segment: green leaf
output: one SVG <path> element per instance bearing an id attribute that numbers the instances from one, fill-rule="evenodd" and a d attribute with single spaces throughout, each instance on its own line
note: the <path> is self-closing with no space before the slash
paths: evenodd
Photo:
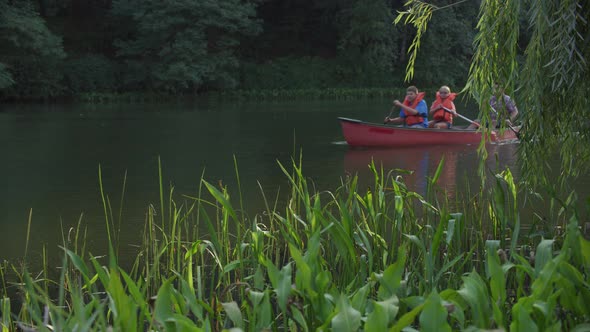
<path id="1" fill-rule="evenodd" d="M 360 312 L 352 307 L 346 299 L 345 296 L 340 296 L 339 306 L 337 306 L 338 310 L 338 314 L 333 317 L 331 321 L 332 331 L 349 331 L 354 332 L 358 331 L 361 325 L 361 316 Z"/>
<path id="2" fill-rule="evenodd" d="M 423 304 L 416 307 L 402 316 L 389 331 L 392 332 L 399 332 L 406 327 L 412 324 L 417 316 L 423 310 L 424 304 Z"/>
<path id="3" fill-rule="evenodd" d="M 150 319 L 151 315 L 148 308 L 148 304 L 145 299 L 147 297 L 142 294 L 137 285 L 126 272 L 125 272 L 120 267 L 119 272 L 125 281 L 128 290 L 135 302 L 139 307 L 142 313 L 146 319 Z"/>
<path id="4" fill-rule="evenodd" d="M 470 306 L 474 321 L 477 327 L 482 328 L 490 328 L 490 314 L 491 310 L 489 299 L 490 299 L 486 285 L 479 275 L 474 271 L 467 276 L 463 277 L 464 283 L 462 287 L 458 292 L 462 297 Z"/>
<path id="5" fill-rule="evenodd" d="M 379 279 L 380 286 L 378 292 L 378 299 L 383 300 L 388 299 L 395 295 L 396 290 L 400 287 L 403 274 L 405 268 L 406 252 L 405 247 L 402 247 L 398 255 L 398 258 L 396 262 L 386 268 L 383 274 Z"/>
<path id="6" fill-rule="evenodd" d="M 137 327 L 137 311 L 138 307 L 131 301 L 125 292 L 118 273 L 114 270 L 111 270 L 110 280 L 108 287 L 108 294 L 111 301 L 109 308 L 113 313 L 115 320 L 115 326 L 122 330 L 129 331 L 135 331 Z"/>
<path id="7" fill-rule="evenodd" d="M 212 185 L 207 182 L 204 180 L 202 180 L 208 190 L 211 194 L 218 202 L 222 204 L 223 208 L 227 211 L 234 221 L 238 221 L 237 216 L 231 204 L 226 197 L 226 195 L 224 194 Z"/>
<path id="8" fill-rule="evenodd" d="M 303 258 L 300 251 L 293 245 L 289 243 L 289 250 L 293 259 L 295 262 L 297 270 L 296 274 L 296 278 L 295 282 L 298 289 L 302 289 L 311 288 L 313 289 L 312 278 L 312 273 L 311 269 L 309 265 Z"/>
<path id="9" fill-rule="evenodd" d="M 228 316 L 235 326 L 239 328 L 243 328 L 243 320 L 241 312 L 236 302 L 232 300 L 232 302 L 221 303 L 224 309 Z"/>
<path id="10" fill-rule="evenodd" d="M 174 328 L 167 328 L 166 331 L 190 332 L 201 332 L 206 330 L 200 328 L 196 326 L 194 322 L 189 319 L 189 318 L 184 316 L 177 313 L 173 313 L 171 317 L 166 320 L 166 323 L 173 323 L 174 325 L 171 324 L 167 326 L 174 326 Z"/>
<path id="11" fill-rule="evenodd" d="M 291 293 L 292 284 L 291 271 L 291 264 L 289 263 L 283 267 L 278 275 L 276 282 L 275 291 L 277 295 L 277 299 L 279 306 L 283 312 L 286 312 L 288 300 Z"/>
<path id="12" fill-rule="evenodd" d="M 109 283 L 109 281 L 110 277 L 106 270 L 102 267 L 95 257 L 91 257 L 90 259 L 99 278 L 101 282 L 106 288 Z"/>
<path id="13" fill-rule="evenodd" d="M 294 320 L 298 325 L 298 326 L 302 328 L 302 331 L 306 332 L 309 331 L 309 326 L 308 328 L 307 323 L 304 316 L 301 312 L 297 307 L 292 307 L 292 315 Z"/>
<path id="14" fill-rule="evenodd" d="M 369 283 L 368 283 L 363 286 L 355 291 L 354 295 L 352 297 L 351 303 L 352 307 L 362 313 L 363 313 L 369 300 L 369 293 L 371 289 Z"/>
<path id="15" fill-rule="evenodd" d="M 87 266 L 81 258 L 75 253 L 65 248 L 63 248 L 67 254 L 74 265 L 82 275 L 85 281 L 89 286 L 90 284 L 90 273 Z"/>
<path id="16" fill-rule="evenodd" d="M 364 326 L 364 331 L 371 332 L 377 332 L 386 331 L 390 321 L 390 316 L 389 318 L 388 310 L 382 305 L 374 301 L 373 310 L 367 317 L 366 322 Z"/>
<path id="17" fill-rule="evenodd" d="M 537 246 L 537 250 L 535 256 L 535 273 L 538 275 L 545 266 L 553 257 L 553 252 L 552 248 L 554 240 L 543 239 Z"/>
<path id="18" fill-rule="evenodd" d="M 448 221 L 448 225 L 446 233 L 446 237 L 445 241 L 447 245 L 450 245 L 451 242 L 454 234 L 455 225 L 456 221 L 455 219 L 451 219 Z"/>
<path id="19" fill-rule="evenodd" d="M 167 331 L 174 331 L 174 325 L 170 320 L 174 317 L 173 306 L 173 300 L 172 302 L 173 295 L 172 280 L 175 278 L 170 278 L 164 282 L 158 291 L 155 303 L 155 320 L 161 324 L 165 327 Z"/>
<path id="20" fill-rule="evenodd" d="M 526 309 L 521 306 L 515 306 L 513 312 L 513 320 L 510 326 L 510 331 L 517 332 L 535 332 L 539 331 L 537 326 Z"/>
<path id="21" fill-rule="evenodd" d="M 203 306 L 199 302 L 193 289 L 186 280 L 181 278 L 180 280 L 181 284 L 181 293 L 184 298 L 183 300 L 188 306 L 197 319 L 201 321 L 203 320 Z"/>
<path id="22" fill-rule="evenodd" d="M 8 298 L 4 298 L 0 300 L 0 313 L 2 314 L 0 317 L 0 322 L 1 332 L 10 332 L 9 329 L 12 325 L 10 313 L 11 313 L 10 304 L 10 299 Z"/>
<path id="23" fill-rule="evenodd" d="M 373 301 L 373 311 L 368 315 L 367 320 L 365 326 L 365 331 L 385 331 L 388 326 L 393 322 L 399 310 L 399 302 L 396 296 L 384 301 Z"/>
<path id="24" fill-rule="evenodd" d="M 451 328 L 447 322 L 448 313 L 446 309 L 443 305 L 442 301 L 438 293 L 434 289 L 428 297 L 425 302 L 421 313 L 419 319 L 420 323 L 421 331 L 451 331 Z"/>
<path id="25" fill-rule="evenodd" d="M 241 260 L 234 260 L 234 261 L 227 263 L 223 268 L 223 273 L 227 273 L 232 271 L 236 268 L 239 267 L 242 262 Z"/>
<path id="26" fill-rule="evenodd" d="M 494 318 L 499 327 L 503 327 L 504 325 L 503 307 L 497 307 L 503 305 L 506 301 L 506 278 L 502 267 L 500 264 L 500 260 L 497 251 L 499 242 L 494 242 L 493 245 L 488 241 L 486 244 L 487 248 L 487 257 L 486 259 L 488 272 L 490 276 L 490 280 L 489 284 L 493 301 L 492 301 L 494 316 Z"/>

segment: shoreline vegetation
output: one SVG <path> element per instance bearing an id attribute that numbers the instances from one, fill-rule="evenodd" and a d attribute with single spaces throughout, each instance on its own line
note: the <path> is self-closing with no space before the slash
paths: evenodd
<path id="1" fill-rule="evenodd" d="M 244 100 L 253 101 L 265 101 L 310 100 L 342 100 L 375 99 L 399 99 L 404 98 L 407 84 L 402 85 L 404 86 L 371 88 L 312 88 L 290 89 L 245 89 L 214 91 L 195 94 L 173 94 L 146 92 L 104 93 L 99 92 L 85 93 L 75 96 L 50 99 L 3 100 L 0 104 L 39 103 L 49 103 L 53 104 L 66 103 L 86 103 L 91 104 L 114 103 L 142 103 L 151 102 L 155 103 L 166 102 L 184 102 L 202 98 L 217 100 L 232 101 Z M 433 97 L 438 87 L 421 88 Z"/>
<path id="2" fill-rule="evenodd" d="M 21 103 L 54 103 L 73 102 L 94 104 L 107 103 L 117 103 L 122 102 L 131 103 L 189 101 L 194 99 L 207 98 L 217 100 L 251 100 L 256 101 L 279 100 L 332 100 L 373 99 L 402 98 L 405 94 L 405 87 L 380 87 L 378 88 L 314 88 L 286 89 L 243 89 L 214 91 L 195 94 L 174 94 L 147 92 L 104 93 L 100 92 L 84 93 L 75 96 L 50 99 L 3 100 L 0 104 Z M 436 86 L 429 90 L 436 91 Z"/>
<path id="3" fill-rule="evenodd" d="M 590 326 L 590 243 L 581 232 L 574 200 L 550 199 L 559 212 L 547 220 L 529 221 L 531 229 L 522 228 L 518 210 L 521 189 L 508 170 L 498 171 L 490 188 L 464 192 L 467 198 L 452 203 L 436 185 L 444 160 L 430 179 L 425 197 L 408 190 L 399 176 L 371 165 L 374 177 L 370 190 L 358 189 L 356 176 L 343 179 L 340 187 L 333 191 L 319 191 L 304 177 L 300 162 L 287 167 L 279 165 L 290 182 L 286 206 L 278 206 L 279 198 L 262 195 L 267 210 L 253 216 L 248 215 L 240 197 L 230 197 L 226 188 L 201 180 L 198 192 L 193 196 L 176 194 L 173 188 L 164 188 L 160 166 L 160 202 L 147 208 L 143 238 L 134 264 L 129 268 L 118 265 L 117 255 L 119 246 L 117 231 L 121 213 L 114 202 L 123 202 L 123 197 L 109 197 L 101 185 L 109 253 L 88 253 L 84 226 L 79 222 L 72 237 L 64 237 L 62 266 L 57 269 L 45 266 L 43 271 L 29 271 L 25 265 L 0 264 L 0 327 L 2 331 L 89 331 L 300 331 L 323 330 L 346 331 L 377 331 L 508 330 L 512 331 L 583 330 Z M 240 185 L 237 164 L 235 170 Z"/>

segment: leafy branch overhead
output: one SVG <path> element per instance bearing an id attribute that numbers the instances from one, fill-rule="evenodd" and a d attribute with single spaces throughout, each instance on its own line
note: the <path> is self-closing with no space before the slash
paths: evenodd
<path id="1" fill-rule="evenodd" d="M 424 33 L 427 29 L 428 22 L 431 20 L 433 11 L 435 7 L 432 5 L 416 0 L 409 0 L 406 4 L 407 10 L 405 11 L 399 12 L 394 22 L 398 25 L 403 19 L 405 24 L 410 24 L 416 28 L 416 34 L 411 45 L 408 50 L 410 55 L 406 69 L 405 81 L 409 81 L 413 78 L 416 59 L 420 45 L 420 41 Z"/>
<path id="2" fill-rule="evenodd" d="M 590 156 L 590 124 L 583 119 L 589 119 L 590 76 L 588 62 L 590 55 L 590 31 L 587 19 L 590 15 L 590 1 L 558 0 L 525 1 L 520 0 L 481 0 L 477 34 L 474 40 L 474 52 L 465 89 L 480 104 L 480 117 L 485 121 L 490 118 L 488 103 L 494 83 L 500 83 L 507 94 L 512 96 L 519 106 L 523 127 L 519 152 L 524 176 L 531 175 L 527 180 L 549 184 L 545 160 L 559 156 L 562 162 L 561 179 L 579 175 L 585 168 Z M 395 21 L 413 25 L 416 29 L 416 35 L 409 50 L 410 56 L 407 66 L 406 81 L 414 76 L 418 50 L 434 11 L 461 4 L 465 1 L 456 2 L 444 7 L 437 7 L 422 1 L 411 0 L 406 3 L 406 11 L 400 12 Z"/>
<path id="3" fill-rule="evenodd" d="M 410 24 L 416 29 L 416 33 L 410 46 L 407 51 L 410 55 L 406 69 L 405 81 L 410 81 L 413 77 L 416 60 L 421 44 L 421 40 L 427 29 L 428 25 L 432 18 L 433 12 L 459 4 L 468 0 L 462 0 L 446 6 L 438 6 L 418 0 L 408 0 L 405 5 L 406 9 L 405 11 L 398 11 L 398 15 L 395 19 L 394 23 L 397 25 L 403 20 L 404 24 Z"/>

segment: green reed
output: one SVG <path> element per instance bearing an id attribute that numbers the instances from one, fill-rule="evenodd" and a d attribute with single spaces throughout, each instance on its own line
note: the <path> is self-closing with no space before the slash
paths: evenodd
<path id="1" fill-rule="evenodd" d="M 394 170 L 387 172 L 372 165 L 373 181 L 370 188 L 361 191 L 356 177 L 345 178 L 335 191 L 316 191 L 303 173 L 301 159 L 288 167 L 278 164 L 291 184 L 286 201 L 260 192 L 266 210 L 249 219 L 241 195 L 234 199 L 225 185 L 209 183 L 203 175 L 195 195 L 177 195 L 173 187 L 164 188 L 162 166 L 158 168 L 159 206 L 147 205 L 145 225 L 137 257 L 130 268 L 118 265 L 119 228 L 115 221 L 111 199 L 100 184 L 110 251 L 104 257 L 87 252 L 81 216 L 76 229 L 64 236 L 62 264 L 56 281 L 49 280 L 51 268 L 45 265 L 41 275 L 6 264 L 0 266 L 3 293 L 0 297 L 2 331 L 19 329 L 33 331 L 113 330 L 120 331 L 213 331 L 312 330 L 365 331 L 510 329 L 515 331 L 584 329 L 590 323 L 590 243 L 580 231 L 573 200 L 558 201 L 563 207 L 562 217 L 569 216 L 566 229 L 549 239 L 521 234 L 518 206 L 518 188 L 509 170 L 498 173 L 489 189 L 463 193 L 469 198 L 453 202 L 436 185 L 442 167 L 429 179 L 427 192 L 424 197 L 408 189 Z M 12 307 L 7 290 L 12 287 L 19 288 L 18 307 Z M 9 267 L 17 274 L 17 280 L 4 280 Z M 237 162 L 235 168 L 240 188 Z M 119 202 L 123 203 L 124 189 Z"/>

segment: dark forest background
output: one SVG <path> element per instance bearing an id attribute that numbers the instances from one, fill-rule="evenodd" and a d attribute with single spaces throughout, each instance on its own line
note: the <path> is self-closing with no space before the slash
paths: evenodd
<path id="1" fill-rule="evenodd" d="M 112 93 L 143 92 L 179 95 L 228 90 L 398 87 L 403 86 L 408 48 L 415 34 L 412 26 L 392 24 L 398 11 L 403 9 L 403 1 L 378 0 L 140 0 L 0 0 L 0 100 L 48 99 L 77 96 L 87 93 Z M 440 1 L 429 2 L 441 7 L 453 3 L 457 5 L 435 11 L 422 42 L 416 65 L 414 85 L 431 87 L 446 84 L 458 88 L 465 83 L 472 54 L 480 1 Z"/>

